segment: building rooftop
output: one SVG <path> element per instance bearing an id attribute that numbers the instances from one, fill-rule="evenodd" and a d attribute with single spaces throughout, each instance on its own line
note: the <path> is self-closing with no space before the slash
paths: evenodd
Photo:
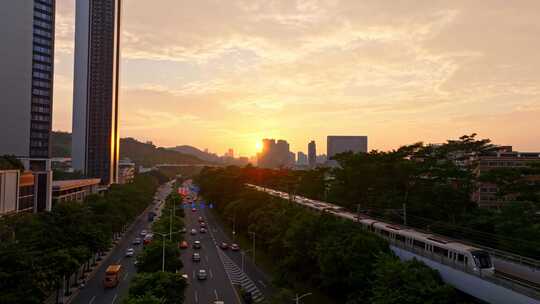
<path id="1" fill-rule="evenodd" d="M 93 178 L 91 179 L 87 179 L 67 180 L 63 180 L 53 181 L 53 190 L 56 191 L 61 190 L 65 190 L 82 187 L 89 186 L 97 185 L 102 181 L 98 178 Z"/>

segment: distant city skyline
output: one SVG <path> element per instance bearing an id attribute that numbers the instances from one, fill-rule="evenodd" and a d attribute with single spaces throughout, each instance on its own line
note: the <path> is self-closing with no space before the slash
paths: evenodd
<path id="1" fill-rule="evenodd" d="M 418 141 L 440 142 L 466 134 L 478 133 L 480 137 L 524 151 L 540 150 L 540 136 L 522 131 L 540 129 L 540 61 L 538 57 L 540 22 L 536 13 L 540 8 L 539 2 L 491 3 L 487 10 L 485 3 L 474 1 L 430 1 L 415 5 L 387 0 L 367 2 L 352 0 L 318 2 L 303 6 L 295 1 L 281 1 L 279 5 L 266 5 L 264 1 L 255 1 L 248 7 L 241 1 L 216 2 L 207 0 L 184 2 L 172 0 L 162 0 L 158 6 L 151 1 L 125 1 L 120 108 L 120 136 L 152 141 L 161 147 L 185 143 L 223 153 L 231 146 L 241 155 L 253 155 L 256 151 L 255 142 L 263 138 L 286 138 L 291 144 L 291 151 L 305 151 L 305 139 L 314 139 L 320 147 L 325 147 L 327 134 L 355 135 L 359 132 L 370 135 L 370 149 L 387 150 Z M 58 0 L 54 114 L 53 129 L 70 131 L 72 103 L 74 0 Z M 514 18 L 499 18 L 510 10 Z"/>

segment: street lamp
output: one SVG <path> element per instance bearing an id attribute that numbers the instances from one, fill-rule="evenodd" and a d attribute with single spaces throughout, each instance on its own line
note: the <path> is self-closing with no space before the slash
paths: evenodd
<path id="1" fill-rule="evenodd" d="M 169 236 L 172 238 L 172 234 L 182 233 L 180 232 L 182 231 L 175 231 L 177 232 L 172 232 L 167 234 L 163 233 L 154 232 L 154 234 L 158 235 L 162 237 L 162 272 L 166 271 L 165 270 L 165 239 L 168 235 Z"/>
<path id="2" fill-rule="evenodd" d="M 248 251 L 243 251 L 241 252 L 242 262 L 241 261 L 242 267 L 242 272 L 245 273 L 245 255 L 250 252 L 252 251 L 250 250 L 246 250 Z"/>
<path id="3" fill-rule="evenodd" d="M 251 232 L 249 231 L 247 232 L 253 236 L 253 244 L 252 251 L 253 259 L 253 263 L 256 264 L 255 259 L 255 244 L 256 234 L 255 232 Z"/>
<path id="4" fill-rule="evenodd" d="M 235 226 L 236 218 L 236 212 L 233 216 L 232 221 L 232 228 L 233 242 L 235 241 L 236 229 L 235 230 L 236 224 Z M 230 217 L 229 219 L 231 220 Z"/>
<path id="5" fill-rule="evenodd" d="M 299 296 L 297 293 L 295 299 L 292 300 L 294 300 L 296 304 L 299 304 L 301 299 L 308 296 L 312 294 L 313 293 L 306 293 L 306 294 Z"/>

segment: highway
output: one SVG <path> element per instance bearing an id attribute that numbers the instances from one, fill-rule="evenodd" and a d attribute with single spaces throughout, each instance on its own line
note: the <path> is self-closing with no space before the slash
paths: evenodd
<path id="1" fill-rule="evenodd" d="M 185 222 L 187 230 L 186 237 L 191 248 L 183 250 L 182 258 L 184 265 L 183 272 L 189 276 L 190 283 L 186 293 L 186 303 L 212 303 L 217 300 L 223 301 L 227 304 L 232 303 L 242 303 L 233 287 L 233 282 L 240 284 L 246 289 L 253 292 L 255 303 L 262 301 L 269 291 L 266 287 L 270 285 L 268 277 L 255 267 L 250 258 L 246 254 L 244 273 L 241 268 L 241 251 L 222 250 L 219 246 L 223 241 L 231 245 L 231 241 L 208 208 L 202 208 L 197 204 L 196 211 L 192 211 L 191 205 L 187 204 L 185 211 Z M 199 269 L 205 269 L 209 275 L 207 280 L 201 281 L 197 280 L 196 274 Z M 206 233 L 200 233 L 199 217 L 203 218 L 208 228 Z M 201 252 L 201 262 L 192 262 L 192 252 Z M 194 250 L 191 246 L 196 239 L 202 242 L 202 249 Z M 198 230 L 196 235 L 190 235 L 191 228 Z"/>
<path id="2" fill-rule="evenodd" d="M 140 232 L 144 229 L 149 229 L 149 223 L 146 216 L 149 209 L 144 214 L 137 219 L 129 231 L 127 231 L 105 260 L 100 265 L 94 277 L 87 282 L 80 292 L 72 302 L 75 304 L 109 304 L 120 303 L 121 298 L 128 293 L 129 283 L 136 273 L 136 268 L 134 264 L 135 257 L 139 253 L 142 249 L 142 245 L 132 245 L 133 240 L 137 237 L 141 237 Z M 105 274 L 105 270 L 109 264 L 122 264 L 124 270 L 119 285 L 115 288 L 109 289 L 105 289 L 102 284 Z M 159 207 L 159 201 L 165 199 L 169 194 L 171 190 L 171 184 L 165 184 L 159 188 L 154 203 L 150 209 L 151 210 L 155 207 Z M 135 248 L 135 256 L 133 257 L 126 257 L 125 254 L 128 248 Z"/>

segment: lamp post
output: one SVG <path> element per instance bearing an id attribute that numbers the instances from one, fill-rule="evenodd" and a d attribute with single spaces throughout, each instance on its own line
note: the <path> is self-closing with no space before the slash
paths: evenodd
<path id="1" fill-rule="evenodd" d="M 251 231 L 251 232 L 249 231 L 247 232 L 253 236 L 252 257 L 253 255 L 253 263 L 256 264 L 255 257 L 255 245 L 256 233 Z"/>
<path id="2" fill-rule="evenodd" d="M 166 271 L 165 270 L 165 239 L 168 235 L 169 236 L 172 238 L 172 234 L 182 233 L 180 232 L 182 231 L 175 231 L 177 232 L 172 232 L 167 234 L 163 233 L 154 232 L 154 234 L 158 235 L 162 237 L 162 272 Z"/>
<path id="3" fill-rule="evenodd" d="M 242 272 L 245 273 L 245 255 L 251 251 L 252 250 L 246 250 L 248 251 L 243 251 L 241 252 L 242 260 L 241 265 L 242 263 L 241 267 L 242 265 Z"/>
<path id="4" fill-rule="evenodd" d="M 292 300 L 294 300 L 296 304 L 299 304 L 301 299 L 308 296 L 312 294 L 313 293 L 308 293 L 304 294 L 300 296 L 297 293 L 295 299 Z"/>

